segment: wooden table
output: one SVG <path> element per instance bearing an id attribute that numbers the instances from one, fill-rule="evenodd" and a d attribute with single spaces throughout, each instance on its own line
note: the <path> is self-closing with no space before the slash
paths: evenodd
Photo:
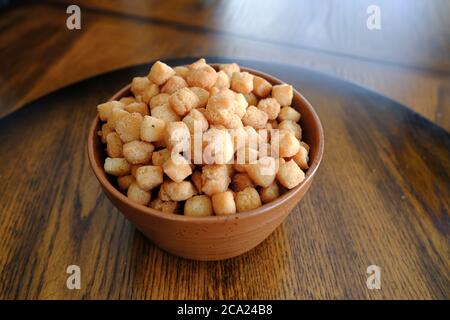
<path id="1" fill-rule="evenodd" d="M 219 262 L 197 262 L 175 257 L 159 249 L 141 235 L 113 206 L 103 193 L 89 166 L 86 153 L 87 130 L 95 114 L 95 105 L 109 97 L 136 75 L 147 73 L 149 65 L 133 67 L 95 77 L 50 94 L 0 120 L 0 213 L 0 298 L 17 299 L 273 299 L 372 299 L 395 298 L 420 299 L 450 299 L 449 258 L 450 136 L 444 130 L 398 103 L 360 87 L 329 76 L 292 66 L 243 60 L 239 63 L 274 75 L 295 86 L 309 99 L 321 119 L 325 134 L 325 151 L 323 161 L 311 189 L 282 225 L 262 244 L 240 257 Z M 366 285 L 366 270 L 371 264 L 381 267 L 381 290 L 369 290 Z M 81 290 L 69 290 L 66 286 L 68 265 L 78 265 L 81 271 Z M 169 64 L 185 64 L 188 60 L 171 60 Z"/>
<path id="2" fill-rule="evenodd" d="M 298 0 L 240 1 L 189 0 L 177 1 L 49 0 L 44 2 L 23 1 L 0 12 L 0 221 L 0 298 L 345 298 L 449 298 L 449 212 L 450 48 L 450 3 L 446 0 L 351 0 L 343 2 Z M 85 137 L 96 104 L 107 98 L 136 74 L 146 74 L 149 61 L 190 56 L 218 56 L 236 59 L 293 83 L 316 107 L 325 129 L 326 144 L 324 160 L 312 189 L 282 226 L 260 246 L 242 257 L 218 263 L 201 263 L 179 259 L 160 251 L 131 226 L 103 195 L 89 168 L 85 151 Z M 382 290 L 366 289 L 366 267 L 372 264 L 380 265 L 382 272 Z M 82 290 L 66 289 L 66 267 L 72 264 L 80 265 L 82 273 Z M 80 6 L 82 14 L 82 30 L 68 30 L 66 8 L 74 2 Z M 382 19 L 381 30 L 366 29 L 367 7 L 371 4 L 379 5 Z M 145 65 L 90 79 L 102 73 L 144 63 Z M 57 90 L 80 81 L 77 85 Z"/>

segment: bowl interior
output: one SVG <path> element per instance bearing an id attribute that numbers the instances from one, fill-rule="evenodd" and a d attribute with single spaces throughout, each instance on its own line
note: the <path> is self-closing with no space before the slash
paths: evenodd
<path id="1" fill-rule="evenodd" d="M 306 142 L 310 147 L 309 157 L 310 161 L 310 166 L 305 175 L 305 180 L 298 186 L 286 192 L 277 199 L 256 209 L 245 212 L 239 213 L 233 216 L 214 216 L 198 218 L 175 214 L 170 215 L 145 206 L 139 205 L 131 201 L 117 189 L 115 181 L 104 172 L 103 163 L 106 156 L 105 150 L 100 138 L 97 133 L 101 128 L 102 123 L 97 115 L 93 122 L 88 137 L 88 154 L 91 166 L 102 187 L 107 189 L 113 197 L 140 211 L 144 214 L 156 215 L 166 219 L 189 221 L 196 223 L 211 222 L 215 222 L 237 218 L 241 219 L 266 212 L 274 209 L 289 198 L 293 197 L 298 194 L 307 181 L 313 177 L 321 161 L 323 152 L 324 144 L 323 130 L 319 118 L 310 103 L 294 88 L 294 94 L 292 106 L 301 113 L 300 124 L 302 128 L 302 140 Z M 241 67 L 242 70 L 264 78 L 274 85 L 283 83 L 282 81 L 272 76 L 259 71 L 248 68 Z M 110 100 L 116 100 L 131 95 L 130 85 L 127 85 L 115 94 Z M 218 65 L 211 64 L 214 68 L 218 69 Z"/>

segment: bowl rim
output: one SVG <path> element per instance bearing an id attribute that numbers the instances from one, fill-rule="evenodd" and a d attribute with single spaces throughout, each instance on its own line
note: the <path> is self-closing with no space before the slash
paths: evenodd
<path id="1" fill-rule="evenodd" d="M 87 145 L 88 155 L 90 165 L 97 179 L 103 188 L 106 188 L 111 195 L 131 207 L 136 211 L 146 215 L 151 215 L 160 218 L 170 220 L 197 223 L 208 223 L 225 222 L 225 221 L 246 219 L 266 213 L 276 208 L 289 199 L 296 196 L 313 178 L 321 162 L 324 150 L 324 137 L 322 125 L 318 116 L 315 110 L 307 99 L 298 91 L 293 86 L 293 93 L 298 96 L 301 101 L 311 113 L 314 120 L 317 125 L 317 129 L 319 133 L 318 145 L 316 146 L 318 150 L 316 158 L 312 161 L 303 181 L 299 185 L 294 188 L 289 190 L 275 200 L 265 204 L 258 208 L 232 215 L 220 216 L 196 217 L 186 216 L 179 214 L 170 214 L 145 206 L 132 202 L 109 181 L 106 174 L 101 167 L 96 164 L 94 154 L 94 139 L 98 138 L 96 128 L 100 121 L 98 115 L 96 115 L 89 129 Z M 263 78 L 273 84 L 279 84 L 286 83 L 273 76 L 251 68 L 240 66 L 241 71 L 246 71 Z M 131 84 L 128 84 L 113 95 L 108 101 L 114 100 L 121 96 L 130 89 Z M 212 63 L 211 66 L 217 69 L 219 65 Z"/>

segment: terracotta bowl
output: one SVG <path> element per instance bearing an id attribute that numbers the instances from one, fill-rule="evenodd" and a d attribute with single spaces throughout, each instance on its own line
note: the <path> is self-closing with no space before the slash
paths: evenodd
<path id="1" fill-rule="evenodd" d="M 101 123 L 98 117 L 95 118 L 90 129 L 87 142 L 89 160 L 93 171 L 105 193 L 112 202 L 132 224 L 159 247 L 175 255 L 196 260 L 220 260 L 234 257 L 242 254 L 254 248 L 270 235 L 284 220 L 290 212 L 298 203 L 309 189 L 321 161 L 324 147 L 324 140 L 322 127 L 319 119 L 311 104 L 298 92 L 294 89 L 293 106 L 303 115 L 300 122 L 303 132 L 303 140 L 310 145 L 310 167 L 306 173 L 306 178 L 300 185 L 290 190 L 274 201 L 254 210 L 229 216 L 215 216 L 198 218 L 175 214 L 167 214 L 132 202 L 116 188 L 114 182 L 103 170 L 103 164 L 105 157 L 104 148 L 97 133 L 101 127 Z M 283 83 L 276 78 L 258 71 L 247 68 L 240 68 L 246 71 L 264 78 L 273 84 Z M 110 100 L 117 100 L 122 97 L 131 95 L 130 84 L 115 94 Z"/>

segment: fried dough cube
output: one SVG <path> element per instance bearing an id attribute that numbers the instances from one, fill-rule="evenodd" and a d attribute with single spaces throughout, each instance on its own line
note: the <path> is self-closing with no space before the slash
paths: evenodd
<path id="1" fill-rule="evenodd" d="M 136 181 L 140 188 L 146 191 L 152 190 L 154 188 L 162 184 L 163 182 L 163 169 L 159 166 L 145 165 L 140 167 L 136 171 Z"/>
<path id="2" fill-rule="evenodd" d="M 195 186 L 189 181 L 173 182 L 175 181 L 166 181 L 161 185 L 162 192 L 166 194 L 169 198 L 169 200 L 176 201 L 184 201 L 190 198 L 196 194 Z M 160 199 L 164 200 L 163 198 Z"/>
<path id="3" fill-rule="evenodd" d="M 276 99 L 272 98 L 264 98 L 266 99 L 261 99 L 258 103 L 257 108 L 262 111 L 263 111 L 268 115 L 268 119 L 271 120 L 275 120 L 278 116 L 280 112 L 281 108 L 280 105 Z"/>
<path id="4" fill-rule="evenodd" d="M 219 89 L 228 88 L 226 89 L 230 88 L 231 83 L 230 80 L 229 76 L 222 70 L 218 72 L 217 73 L 217 78 L 215 83 L 214 86 L 215 87 Z"/>
<path id="5" fill-rule="evenodd" d="M 158 151 L 154 151 L 152 155 L 152 164 L 156 166 L 161 166 L 170 158 L 171 154 L 170 150 L 166 148 Z"/>
<path id="6" fill-rule="evenodd" d="M 189 89 L 196 94 L 199 100 L 197 107 L 198 108 L 202 108 L 206 107 L 210 94 L 208 91 L 202 88 L 198 87 L 190 87 Z"/>
<path id="7" fill-rule="evenodd" d="M 292 189 L 298 185 L 304 180 L 305 176 L 304 172 L 300 168 L 295 162 L 296 161 L 292 160 L 280 163 L 278 172 L 277 173 L 277 179 L 281 185 L 288 189 Z"/>
<path id="8" fill-rule="evenodd" d="M 134 164 L 145 164 L 150 162 L 154 148 L 154 146 L 150 143 L 142 141 L 131 141 L 123 145 L 123 154 L 125 158 L 129 163 Z"/>
<path id="9" fill-rule="evenodd" d="M 143 190 L 139 187 L 137 183 L 132 183 L 129 187 L 127 193 L 127 197 L 132 201 L 138 204 L 144 205 L 145 206 L 150 202 L 151 198 L 151 193 L 148 191 Z"/>
<path id="10" fill-rule="evenodd" d="M 118 120 L 115 125 L 115 130 L 119 135 L 121 139 L 125 143 L 140 139 L 140 127 L 143 120 L 143 116 L 139 113 L 130 113 L 132 114 L 125 115 Z"/>
<path id="11" fill-rule="evenodd" d="M 202 174 L 201 171 L 200 171 L 197 170 L 192 173 L 191 178 L 192 182 L 194 185 L 199 194 L 203 193 L 202 192 L 202 182 L 201 178 Z"/>
<path id="12" fill-rule="evenodd" d="M 279 187 L 276 181 L 273 182 L 273 183 L 266 187 L 264 187 L 260 188 L 259 192 L 260 196 L 261 199 L 264 204 L 272 201 L 276 199 L 280 196 L 280 192 Z"/>
<path id="13" fill-rule="evenodd" d="M 127 191 L 130 185 L 136 181 L 134 176 L 132 175 L 125 175 L 127 176 L 122 176 L 117 178 L 117 181 L 119 189 L 123 191 Z"/>
<path id="14" fill-rule="evenodd" d="M 97 110 L 99 118 L 103 121 L 108 121 L 111 116 L 112 111 L 114 108 L 118 108 L 123 109 L 124 105 L 122 102 L 116 101 L 108 101 L 108 102 L 100 104 L 97 106 Z"/>
<path id="15" fill-rule="evenodd" d="M 210 197 L 209 197 L 205 195 L 198 195 L 188 199 L 187 200 L 184 206 L 184 216 L 201 217 L 212 216 L 213 214 L 213 210 L 212 203 Z"/>
<path id="16" fill-rule="evenodd" d="M 206 109 L 205 115 L 211 125 L 223 125 L 225 126 L 229 119 L 235 112 L 236 100 L 235 93 L 229 90 L 218 91 L 216 94 L 211 94 L 207 104 Z"/>
<path id="17" fill-rule="evenodd" d="M 228 76 L 230 78 L 232 77 L 233 73 L 237 72 L 238 73 L 240 72 L 240 68 L 238 64 L 234 63 L 229 63 L 231 64 L 220 64 L 219 66 L 219 70 L 224 71 Z"/>
<path id="18" fill-rule="evenodd" d="M 175 182 L 181 182 L 187 177 L 192 174 L 192 170 L 188 161 L 182 156 L 178 154 L 172 154 L 170 158 L 163 164 L 163 169 L 165 174 Z"/>
<path id="19" fill-rule="evenodd" d="M 206 65 L 195 69 L 191 69 L 187 77 L 187 82 L 190 87 L 199 87 L 209 91 L 213 87 L 216 82 L 218 76 L 216 71 L 210 65 Z"/>
<path id="20" fill-rule="evenodd" d="M 225 192 L 228 188 L 230 181 L 230 179 L 226 165 L 222 164 L 216 164 L 212 165 L 204 165 L 202 168 L 202 190 L 206 195 L 211 196 L 216 193 L 221 192 Z"/>
<path id="21" fill-rule="evenodd" d="M 149 104 L 150 101 L 152 97 L 158 94 L 159 94 L 159 88 L 156 84 L 151 82 L 148 78 L 144 77 L 136 77 L 132 79 L 131 90 L 135 97 L 138 102 L 143 102 L 147 104 Z"/>
<path id="22" fill-rule="evenodd" d="M 258 158 L 259 152 L 255 149 L 247 146 L 243 146 L 245 147 L 239 148 L 236 152 L 236 159 L 234 164 L 233 165 L 234 170 L 238 172 L 246 172 L 246 166 L 250 164 L 254 164 Z"/>
<path id="23" fill-rule="evenodd" d="M 274 85 L 272 88 L 272 97 L 276 99 L 282 107 L 283 106 L 289 106 L 292 104 L 293 94 L 293 89 L 291 85 L 285 84 L 281 84 L 279 85 Z"/>
<path id="24" fill-rule="evenodd" d="M 113 158 L 107 157 L 105 160 L 104 164 L 104 168 L 105 172 L 111 175 L 116 176 L 124 176 L 129 174 L 131 169 L 130 165 L 125 158 Z"/>
<path id="25" fill-rule="evenodd" d="M 190 69 L 185 66 L 178 66 L 173 68 L 174 72 L 175 70 L 176 75 L 183 78 L 184 79 L 186 79 Z"/>
<path id="26" fill-rule="evenodd" d="M 233 158 L 234 150 L 233 144 L 231 136 L 227 130 L 218 129 L 214 128 L 211 128 L 203 134 L 203 143 L 204 147 L 203 154 L 203 159 L 206 164 L 226 164 Z"/>
<path id="27" fill-rule="evenodd" d="M 111 112 L 111 114 L 108 120 L 108 124 L 114 129 L 115 129 L 117 121 L 125 116 L 129 115 L 130 113 L 127 111 L 121 108 L 114 108 Z"/>
<path id="28" fill-rule="evenodd" d="M 124 110 L 130 113 L 134 113 L 134 112 L 142 114 L 143 116 L 148 115 L 149 115 L 149 109 L 146 103 L 142 102 L 135 102 L 125 105 Z"/>
<path id="29" fill-rule="evenodd" d="M 144 166 L 140 164 L 138 165 L 131 165 L 131 175 L 135 177 L 136 177 L 136 175 L 137 169 L 141 167 L 142 166 Z"/>
<path id="30" fill-rule="evenodd" d="M 162 212 L 165 213 L 178 213 L 179 209 L 179 203 L 175 201 L 164 201 L 158 198 L 156 199 L 151 201 L 149 205 L 149 207 Z"/>
<path id="31" fill-rule="evenodd" d="M 112 158 L 119 158 L 123 156 L 122 150 L 123 148 L 123 143 L 119 136 L 116 132 L 110 132 L 106 138 L 107 150 L 107 152 L 108 156 Z"/>
<path id="32" fill-rule="evenodd" d="M 236 100 L 235 109 L 235 114 L 239 116 L 240 119 L 242 119 L 246 112 L 248 105 L 249 105 L 243 94 L 239 93 L 235 95 L 235 102 Z"/>
<path id="33" fill-rule="evenodd" d="M 148 142 L 152 142 L 162 140 L 165 135 L 165 124 L 164 120 L 151 116 L 144 116 L 140 129 L 140 136 L 141 140 Z"/>
<path id="34" fill-rule="evenodd" d="M 190 110 L 196 108 L 199 102 L 197 95 L 188 88 L 182 88 L 171 95 L 169 102 L 170 106 L 177 114 L 181 116 L 185 116 Z"/>
<path id="35" fill-rule="evenodd" d="M 186 67 L 190 70 L 197 69 L 203 67 L 207 65 L 206 62 L 207 61 L 203 58 L 200 58 L 200 59 L 189 65 Z"/>
<path id="36" fill-rule="evenodd" d="M 237 209 L 237 212 L 242 212 L 252 210 L 257 208 L 261 206 L 261 200 L 259 195 L 256 189 L 251 187 L 249 187 L 241 191 L 236 193 L 235 201 Z"/>
<path id="37" fill-rule="evenodd" d="M 268 116 L 265 112 L 258 109 L 257 107 L 253 106 L 249 106 L 246 111 L 245 115 L 243 116 L 242 121 L 245 126 L 250 126 L 254 128 L 255 129 L 264 129 L 268 120 Z"/>
<path id="38" fill-rule="evenodd" d="M 290 120 L 296 122 L 300 121 L 301 115 L 298 111 L 293 108 L 289 106 L 285 106 L 283 107 L 282 107 L 278 116 L 278 121 L 282 122 L 282 121 L 286 120 Z"/>
<path id="39" fill-rule="evenodd" d="M 271 92 L 272 90 L 272 84 L 265 79 L 261 77 L 257 76 L 253 76 L 253 93 L 254 93 L 260 97 L 263 98 L 267 97 Z"/>
<path id="40" fill-rule="evenodd" d="M 161 61 L 156 61 L 152 66 L 150 71 L 148 75 L 148 79 L 152 81 L 154 83 L 158 85 L 162 85 L 163 84 L 173 76 L 175 75 L 175 71 L 169 66 Z"/>
<path id="41" fill-rule="evenodd" d="M 248 105 L 252 105 L 256 106 L 258 102 L 258 98 L 251 92 L 249 92 L 251 93 L 243 94 L 248 104 Z"/>
<path id="42" fill-rule="evenodd" d="M 166 124 L 166 128 L 165 139 L 168 149 L 178 153 L 190 151 L 191 146 L 190 145 L 190 134 L 188 126 L 182 121 L 178 121 L 176 122 L 171 122 Z"/>
<path id="43" fill-rule="evenodd" d="M 248 187 L 254 187 L 255 185 L 252 180 L 247 173 L 236 173 L 232 178 L 232 190 L 236 192 L 242 191 L 243 190 Z"/>
<path id="44" fill-rule="evenodd" d="M 279 151 L 278 149 L 279 156 L 284 158 L 287 157 L 291 157 L 295 155 L 299 150 L 300 146 L 300 142 L 299 141 L 295 136 L 293 132 L 289 130 L 278 130 L 278 131 L 274 133 L 272 137 L 272 141 L 277 140 L 279 144 L 278 145 Z"/>
<path id="45" fill-rule="evenodd" d="M 309 168 L 308 161 L 309 163 L 308 150 L 304 147 L 305 146 L 301 144 L 299 150 L 292 158 L 295 162 L 301 169 L 305 170 Z"/>
<path id="46" fill-rule="evenodd" d="M 187 126 L 188 127 L 191 134 L 205 132 L 208 128 L 209 124 L 208 121 L 202 112 L 201 112 L 197 109 L 192 109 L 182 120 Z"/>
<path id="47" fill-rule="evenodd" d="M 234 72 L 231 78 L 231 87 L 235 92 L 246 94 L 252 92 L 253 88 L 253 75 L 247 72 Z"/>
<path id="48" fill-rule="evenodd" d="M 158 106 L 165 105 L 169 105 L 169 100 L 171 95 L 167 93 L 159 93 L 151 98 L 150 103 L 150 109 L 152 109 Z"/>
<path id="49" fill-rule="evenodd" d="M 183 78 L 176 75 L 175 75 L 169 79 L 163 86 L 161 89 L 162 94 L 163 93 L 172 94 L 179 90 L 188 86 L 186 82 Z"/>
<path id="50" fill-rule="evenodd" d="M 236 206 L 234 198 L 232 191 L 227 190 L 227 191 L 219 193 L 214 194 L 211 199 L 212 200 L 212 204 L 215 215 L 219 216 L 226 215 L 231 215 L 236 213 Z"/>
<path id="51" fill-rule="evenodd" d="M 100 131 L 98 131 L 98 135 L 102 137 L 101 138 L 102 143 L 106 143 L 106 138 L 109 133 L 114 132 L 114 128 L 110 126 L 111 125 L 107 123 L 103 123 Z"/>
<path id="52" fill-rule="evenodd" d="M 119 100 L 122 103 L 126 106 L 127 105 L 133 103 L 138 102 L 135 98 L 135 97 L 130 96 L 128 97 L 124 97 Z"/>
<path id="53" fill-rule="evenodd" d="M 268 187 L 275 180 L 276 172 L 276 163 L 274 158 L 266 156 L 257 160 L 255 164 L 250 164 L 246 166 L 246 171 L 249 176 L 256 185 L 264 187 Z"/>
<path id="54" fill-rule="evenodd" d="M 301 140 L 302 136 L 302 130 L 299 124 L 298 123 L 291 120 L 284 120 L 279 123 L 278 128 L 281 130 L 289 130 L 294 133 L 295 137 L 300 140 Z"/>
<path id="55" fill-rule="evenodd" d="M 152 116 L 160 119 L 165 121 L 167 123 L 179 121 L 181 120 L 180 116 L 168 105 L 170 104 L 162 104 L 151 109 L 151 114 Z"/>

